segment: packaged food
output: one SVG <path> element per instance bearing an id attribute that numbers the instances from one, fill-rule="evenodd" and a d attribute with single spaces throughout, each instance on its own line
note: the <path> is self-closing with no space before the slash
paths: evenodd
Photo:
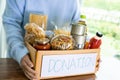
<path id="1" fill-rule="evenodd" d="M 69 23 L 67 23 L 60 25 L 59 26 L 52 21 L 52 23 L 54 26 L 55 27 L 53 31 L 54 33 L 54 35 L 60 35 L 61 34 L 70 36 L 71 26 Z"/>
<path id="2" fill-rule="evenodd" d="M 54 30 L 55 35 L 63 34 L 66 35 L 70 36 L 70 32 L 62 29 L 56 29 L 58 30 Z"/>
<path id="3" fill-rule="evenodd" d="M 26 34 L 25 35 L 25 41 L 30 42 L 28 43 L 33 44 L 35 40 L 36 39 L 45 38 L 45 31 L 40 27 L 36 24 L 34 23 L 29 23 L 25 25 Z"/>
<path id="4" fill-rule="evenodd" d="M 50 39 L 51 40 L 54 35 L 54 32 L 50 30 L 46 30 L 48 31 L 45 31 L 46 37 Z"/>
<path id="5" fill-rule="evenodd" d="M 77 23 L 72 24 L 71 34 L 74 35 L 85 35 L 86 33 L 86 25 L 84 21 L 80 21 Z"/>
<path id="6" fill-rule="evenodd" d="M 30 13 L 29 20 L 30 23 L 34 23 L 38 25 L 45 30 L 46 30 L 47 26 L 47 17 L 48 19 L 47 15 L 43 15 L 38 13 Z"/>
<path id="7" fill-rule="evenodd" d="M 57 35 L 54 37 L 52 39 L 50 43 L 53 50 L 72 50 L 74 47 L 74 41 L 72 37 L 65 35 L 64 35 L 60 34 L 62 35 Z"/>
<path id="8" fill-rule="evenodd" d="M 102 38 L 103 34 L 99 32 L 96 32 L 96 36 L 95 36 L 90 39 L 89 46 L 90 49 L 94 49 L 99 48 L 102 43 L 101 36 Z"/>
<path id="9" fill-rule="evenodd" d="M 35 39 L 35 41 L 33 45 L 34 48 L 38 50 L 50 50 L 50 46 L 49 39 L 47 38 L 44 38 L 40 39 Z"/>
<path id="10" fill-rule="evenodd" d="M 75 49 L 83 49 L 85 44 L 86 39 L 86 35 L 81 36 L 79 35 L 72 35 L 72 36 L 75 41 Z"/>

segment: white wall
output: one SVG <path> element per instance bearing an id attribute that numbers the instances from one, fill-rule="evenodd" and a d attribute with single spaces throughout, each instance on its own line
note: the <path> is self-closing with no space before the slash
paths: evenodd
<path id="1" fill-rule="evenodd" d="M 0 0 L 0 58 L 4 58 L 7 57 L 7 50 L 6 41 L 6 37 L 4 29 L 2 23 L 2 15 L 4 11 L 5 5 L 5 0 Z"/>

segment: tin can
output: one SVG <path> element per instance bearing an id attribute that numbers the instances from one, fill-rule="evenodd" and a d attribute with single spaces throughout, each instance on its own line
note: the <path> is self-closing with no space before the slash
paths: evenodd
<path id="1" fill-rule="evenodd" d="M 74 35 L 85 35 L 87 27 L 86 29 L 86 25 L 84 21 L 80 21 L 77 23 L 72 24 L 71 34 Z"/>
<path id="2" fill-rule="evenodd" d="M 72 35 L 72 36 L 75 41 L 75 48 L 78 49 L 83 49 L 85 44 L 86 39 L 86 35 L 81 36 L 79 35 Z"/>

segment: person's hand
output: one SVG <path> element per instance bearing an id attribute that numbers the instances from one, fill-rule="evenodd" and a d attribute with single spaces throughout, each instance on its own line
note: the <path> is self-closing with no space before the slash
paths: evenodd
<path id="1" fill-rule="evenodd" d="M 99 57 L 97 60 L 96 69 L 97 72 L 99 69 L 100 64 L 101 60 Z"/>
<path id="2" fill-rule="evenodd" d="M 31 80 L 38 80 L 36 74 L 37 76 L 37 72 L 31 68 L 33 68 L 33 66 L 34 66 L 29 57 L 29 55 L 25 55 L 22 59 L 20 64 L 22 69 L 23 69 L 24 72 L 27 77 Z"/>

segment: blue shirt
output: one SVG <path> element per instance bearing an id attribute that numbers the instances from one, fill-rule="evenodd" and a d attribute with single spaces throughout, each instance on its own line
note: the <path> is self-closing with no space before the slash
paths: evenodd
<path id="1" fill-rule="evenodd" d="M 12 57 L 20 63 L 22 57 L 28 53 L 29 53 L 27 49 L 24 44 L 24 38 L 25 32 L 24 28 L 25 24 L 29 22 L 29 17 L 30 13 L 34 13 L 47 15 L 48 16 L 47 29 L 52 30 L 54 29 L 53 24 L 51 24 L 51 21 L 53 21 L 56 25 L 61 26 L 67 23 L 71 24 L 69 23 L 75 22 L 79 20 L 80 13 L 79 0 L 7 0 L 6 3 L 6 8 L 3 17 L 3 22 L 7 37 L 8 47 L 9 47 L 9 51 L 8 51 L 11 57 Z"/>

